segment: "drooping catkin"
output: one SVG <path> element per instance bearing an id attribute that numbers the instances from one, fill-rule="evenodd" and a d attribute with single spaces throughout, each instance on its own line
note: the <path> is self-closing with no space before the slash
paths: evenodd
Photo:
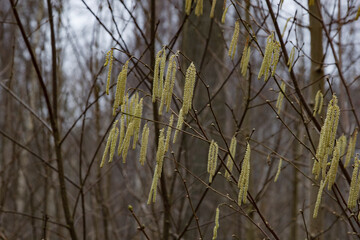
<path id="1" fill-rule="evenodd" d="M 122 115 L 120 121 L 120 131 L 119 138 L 118 149 L 117 153 L 118 151 L 118 155 L 119 157 L 122 151 L 122 149 L 125 133 L 125 119 L 124 115 Z"/>
<path id="2" fill-rule="evenodd" d="M 171 103 L 172 94 L 175 81 L 176 71 L 176 61 L 175 57 L 177 56 L 177 53 L 170 57 L 165 80 L 164 87 L 164 88 L 162 92 L 160 104 L 159 109 L 159 115 L 162 115 L 163 106 L 166 105 L 167 112 L 169 111 Z"/>
<path id="3" fill-rule="evenodd" d="M 261 79 L 262 76 L 264 76 L 264 79 L 265 83 L 268 79 L 268 76 L 269 72 L 272 62 L 272 58 L 274 47 L 274 33 L 271 33 L 268 37 L 266 41 L 267 44 L 266 45 L 264 56 L 260 70 L 258 75 L 258 79 Z"/>
<path id="4" fill-rule="evenodd" d="M 124 97 L 125 93 L 126 86 L 127 74 L 129 59 L 124 65 L 121 72 L 119 73 L 117 83 L 116 90 L 115 99 L 113 107 L 113 116 L 115 116 L 116 112 L 116 110 L 123 102 Z"/>
<path id="5" fill-rule="evenodd" d="M 240 64 L 241 73 L 244 77 L 246 76 L 247 68 L 248 64 L 250 59 L 251 51 L 249 44 L 249 39 L 247 39 L 243 52 Z"/>
<path id="6" fill-rule="evenodd" d="M 108 154 L 110 147 L 112 138 L 114 131 L 114 129 L 111 129 L 109 134 L 105 148 L 102 159 L 100 164 L 100 168 L 103 167 L 103 166 L 105 162 L 105 160 Z"/>
<path id="7" fill-rule="evenodd" d="M 359 194 L 359 190 L 358 186 L 359 180 L 358 172 L 359 166 L 359 160 L 357 155 L 355 158 L 354 165 L 354 167 L 351 180 L 349 193 L 348 200 L 348 208 L 352 209 L 356 207 L 356 202 Z"/>
<path id="8" fill-rule="evenodd" d="M 316 153 L 316 158 L 319 162 L 315 161 L 313 169 L 313 173 L 316 179 L 318 177 L 321 169 L 322 171 L 322 176 L 324 180 L 326 172 L 327 161 L 328 157 L 333 151 L 336 134 L 337 129 L 339 120 L 340 110 L 337 104 L 337 98 L 334 94 L 332 99 L 329 103 L 325 120 L 324 124 L 321 129 L 319 142 Z"/>
<path id="9" fill-rule="evenodd" d="M 229 151 L 230 150 L 229 154 L 227 158 L 227 164 L 226 162 L 227 169 L 230 171 L 225 170 L 225 178 L 229 180 L 230 180 L 233 167 L 235 157 L 237 141 L 235 136 L 232 137 L 230 145 Z"/>
<path id="10" fill-rule="evenodd" d="M 111 49 L 107 55 L 107 57 L 105 58 L 107 58 L 105 63 L 104 66 L 109 65 L 108 68 L 107 82 L 106 87 L 106 94 L 109 95 L 109 91 L 110 85 L 111 76 L 113 64 L 113 49 Z M 108 55 L 109 53 L 109 57 Z"/>
<path id="11" fill-rule="evenodd" d="M 230 45 L 229 49 L 228 54 L 231 58 L 232 59 L 234 59 L 235 54 L 237 46 L 238 39 L 240 31 L 240 25 L 239 21 L 236 21 L 235 24 L 234 32 L 233 35 Z"/>
<path id="12" fill-rule="evenodd" d="M 133 145 L 133 149 L 137 148 L 136 147 L 137 141 L 138 141 L 141 124 L 142 113 L 143 109 L 143 99 L 142 97 L 136 106 L 134 114 L 134 132 Z"/>
<path id="13" fill-rule="evenodd" d="M 287 64 L 289 68 L 288 70 L 290 73 L 293 66 L 293 63 L 295 55 L 295 47 L 293 47 L 290 53 L 289 58 Z"/>
<path id="14" fill-rule="evenodd" d="M 328 190 L 331 190 L 332 187 L 335 182 L 339 163 L 341 148 L 341 142 L 339 138 L 336 142 L 336 145 L 333 152 L 333 156 L 331 162 L 330 168 L 328 172 Z"/>
<path id="15" fill-rule="evenodd" d="M 290 19 L 292 19 L 292 17 L 289 17 L 286 22 L 283 29 L 281 36 L 283 37 L 287 27 L 287 25 Z"/>
<path id="16" fill-rule="evenodd" d="M 144 165 L 146 158 L 147 148 L 148 144 L 149 132 L 149 128 L 147 124 L 148 123 L 146 123 L 143 128 L 142 134 L 141 145 L 139 161 L 141 165 Z"/>
<path id="17" fill-rule="evenodd" d="M 279 159 L 279 160 L 277 172 L 274 179 L 274 182 L 277 182 L 279 176 L 281 171 L 282 163 L 282 158 Z"/>
<path id="18" fill-rule="evenodd" d="M 279 42 L 278 41 L 274 41 L 273 46 L 273 60 L 271 65 L 272 67 L 272 76 L 274 76 L 276 71 L 277 66 L 280 56 L 280 50 L 281 46 Z"/>
<path id="19" fill-rule="evenodd" d="M 197 16 L 201 16 L 203 13 L 203 0 L 196 0 L 195 15 Z"/>
<path id="20" fill-rule="evenodd" d="M 184 121 L 183 110 L 182 108 L 179 112 L 178 116 L 178 120 L 177 123 L 176 128 L 173 139 L 173 143 L 177 142 L 176 141 L 177 136 L 179 132 L 180 129 L 181 131 L 182 127 Z"/>
<path id="21" fill-rule="evenodd" d="M 322 197 L 322 193 L 327 181 L 327 179 L 325 180 L 321 180 L 319 189 L 316 202 L 315 205 L 313 214 L 313 218 L 316 218 L 318 214 L 319 209 L 321 202 Z"/>
<path id="22" fill-rule="evenodd" d="M 161 79 L 159 77 L 160 63 L 162 60 L 161 55 L 164 54 L 165 50 L 163 47 L 157 54 L 156 56 L 154 70 L 153 84 L 152 101 L 155 102 L 156 98 L 157 97 L 161 97 L 161 93 L 159 91 L 160 87 L 160 83 Z"/>
<path id="23" fill-rule="evenodd" d="M 165 142 L 165 154 L 168 151 L 170 143 L 172 128 L 174 117 L 175 116 L 171 115 L 169 120 L 169 124 L 167 128 L 167 130 Z"/>
<path id="24" fill-rule="evenodd" d="M 358 129 L 356 128 L 353 133 L 352 137 L 350 138 L 349 143 L 347 150 L 347 153 L 345 158 L 345 162 L 344 166 L 347 167 L 349 164 L 351 159 L 354 155 L 355 151 L 357 137 L 358 131 Z"/>
<path id="25" fill-rule="evenodd" d="M 248 142 L 244 158 L 242 165 L 241 171 L 238 182 L 239 193 L 238 198 L 238 203 L 240 206 L 242 202 L 245 203 L 246 203 L 247 199 L 247 192 L 249 183 L 250 169 L 250 158 L 251 150 L 250 145 Z"/>
<path id="26" fill-rule="evenodd" d="M 285 82 L 282 82 L 280 88 L 281 90 L 279 92 L 276 104 L 277 112 L 279 115 L 282 107 L 284 95 L 286 88 Z"/>
<path id="27" fill-rule="evenodd" d="M 228 8 L 227 6 L 223 12 L 222 18 L 221 19 L 221 23 L 224 24 L 226 19 L 226 14 L 230 6 L 229 4 Z"/>
<path id="28" fill-rule="evenodd" d="M 340 148 L 340 157 L 342 157 L 345 153 L 347 140 L 344 134 L 339 138 Z"/>
<path id="29" fill-rule="evenodd" d="M 208 160 L 207 171 L 209 174 L 209 183 L 211 183 L 214 175 L 215 175 L 216 171 L 217 160 L 218 150 L 218 145 L 213 139 L 210 144 L 208 155 Z"/>
<path id="30" fill-rule="evenodd" d="M 134 121 L 131 121 L 127 128 L 127 130 L 124 139 L 122 149 L 122 155 L 123 163 L 126 163 L 126 159 L 128 152 L 128 151 L 130 144 L 131 136 L 133 135 L 134 125 Z"/>
<path id="31" fill-rule="evenodd" d="M 322 90 L 319 90 L 316 95 L 315 98 L 315 103 L 313 116 L 314 115 L 315 117 L 316 113 L 318 114 L 321 114 L 323 102 L 323 95 L 321 91 Z"/>
<path id="32" fill-rule="evenodd" d="M 195 65 L 192 63 L 191 63 L 187 70 L 186 74 L 183 99 L 183 103 L 182 110 L 183 108 L 183 113 L 185 116 L 192 107 L 192 101 L 194 88 L 196 76 L 196 72 Z"/>
<path id="33" fill-rule="evenodd" d="M 217 231 L 219 227 L 219 215 L 220 211 L 218 206 L 216 210 L 215 221 L 215 225 L 213 231 L 213 238 L 211 239 L 215 240 L 217 237 Z"/>
<path id="34" fill-rule="evenodd" d="M 214 18 L 215 8 L 216 4 L 216 0 L 213 0 L 212 3 L 212 5 L 210 13 L 210 18 Z"/>
<path id="35" fill-rule="evenodd" d="M 147 204 L 150 204 L 151 202 L 155 203 L 156 199 L 157 185 L 159 179 L 160 179 L 162 171 L 163 162 L 165 151 L 164 133 L 164 129 L 161 129 L 160 132 L 159 136 L 158 147 L 156 155 L 156 167 L 155 167 L 153 179 L 149 195 Z"/>
<path id="36" fill-rule="evenodd" d="M 116 147 L 117 139 L 119 134 L 119 130 L 116 126 L 115 130 L 114 134 L 113 134 L 111 143 L 110 152 L 109 161 L 107 162 L 111 163 L 113 160 L 114 155 Z"/>
<path id="37" fill-rule="evenodd" d="M 186 0 L 185 3 L 185 11 L 187 15 L 189 15 L 191 11 L 192 1 L 193 0 Z"/>

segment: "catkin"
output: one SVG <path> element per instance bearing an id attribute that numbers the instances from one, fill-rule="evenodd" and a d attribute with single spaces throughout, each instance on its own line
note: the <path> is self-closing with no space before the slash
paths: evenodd
<path id="1" fill-rule="evenodd" d="M 122 69 L 122 70 L 118 76 L 116 91 L 114 104 L 113 107 L 113 116 L 115 116 L 116 112 L 116 110 L 122 103 L 125 93 L 126 86 L 127 74 L 129 59 L 124 65 Z"/>
<path id="2" fill-rule="evenodd" d="M 232 59 L 234 59 L 235 54 L 237 46 L 238 39 L 240 31 L 240 26 L 239 21 L 236 21 L 235 23 L 235 27 L 232 39 L 230 45 L 229 49 L 228 54 L 231 58 Z"/>
<path id="3" fill-rule="evenodd" d="M 134 112 L 135 117 L 133 121 L 134 121 L 134 132 L 133 145 L 133 149 L 137 148 L 136 147 L 137 142 L 139 137 L 139 133 L 141 125 L 141 121 L 143 108 L 143 98 L 141 98 L 139 102 L 136 106 L 135 113 Z"/>
<path id="4" fill-rule="evenodd" d="M 322 95 L 321 90 L 319 90 L 316 95 L 315 98 L 315 103 L 313 116 L 314 115 L 315 117 L 316 113 L 318 114 L 321 114 L 323 102 L 323 93 Z"/>
<path id="5" fill-rule="evenodd" d="M 335 182 L 339 163 L 341 148 L 342 142 L 341 144 L 340 138 L 336 141 L 336 145 L 333 152 L 333 156 L 331 162 L 330 168 L 328 172 L 328 190 L 331 190 L 332 187 Z"/>
<path id="6" fill-rule="evenodd" d="M 173 124 L 174 117 L 172 114 L 169 121 L 169 124 L 167 128 L 167 132 L 165 142 L 165 154 L 168 151 L 171 137 L 172 126 Z"/>
<path id="7" fill-rule="evenodd" d="M 357 127 L 354 131 L 352 136 L 350 140 L 349 139 L 349 143 L 346 156 L 345 158 L 345 162 L 344 166 L 347 167 L 349 164 L 351 159 L 354 155 L 355 151 L 357 137 L 358 131 Z"/>
<path id="8" fill-rule="evenodd" d="M 156 98 L 157 97 L 161 97 L 160 93 L 159 92 L 160 85 L 159 80 L 160 82 L 159 76 L 160 64 L 161 60 L 162 60 L 160 56 L 165 51 L 164 48 L 157 53 L 155 63 L 154 69 L 153 86 L 152 101 L 155 102 Z"/>
<path id="9" fill-rule="evenodd" d="M 216 4 L 216 0 L 213 0 L 212 3 L 212 5 L 210 13 L 210 18 L 214 18 L 215 8 Z"/>
<path id="10" fill-rule="evenodd" d="M 235 136 L 233 136 L 232 140 L 231 138 L 230 148 L 230 152 L 227 158 L 227 164 L 226 162 L 227 169 L 230 171 L 225 170 L 225 178 L 229 180 L 230 180 L 233 167 L 235 156 L 236 151 L 236 147 L 237 141 Z"/>
<path id="11" fill-rule="evenodd" d="M 112 138 L 114 131 L 114 129 L 111 129 L 109 134 L 105 148 L 102 159 L 100 164 L 100 168 L 103 167 L 106 158 L 110 148 Z"/>
<path id="12" fill-rule="evenodd" d="M 321 180 L 320 186 L 317 197 L 316 203 L 314 209 L 313 218 L 316 218 L 318 214 L 319 209 L 322 197 L 322 193 L 325 185 L 326 185 L 327 179 L 325 180 Z"/>
<path id="13" fill-rule="evenodd" d="M 120 131 L 119 138 L 118 149 L 117 153 L 118 151 L 118 155 L 119 157 L 122 151 L 123 142 L 125 134 L 125 119 L 124 115 L 122 115 L 120 121 Z"/>
<path id="14" fill-rule="evenodd" d="M 175 58 L 177 55 L 175 54 L 170 57 L 168 66 L 167 71 L 166 77 L 165 79 L 164 88 L 161 95 L 161 99 L 159 109 L 159 115 L 162 115 L 163 106 L 166 105 L 167 109 L 167 113 L 169 111 L 170 107 L 173 89 L 175 81 L 176 71 L 176 63 Z"/>
<path id="15" fill-rule="evenodd" d="M 284 95 L 286 88 L 285 82 L 282 82 L 280 88 L 281 90 L 279 91 L 278 98 L 276 104 L 277 112 L 279 115 L 282 107 Z"/>
<path id="16" fill-rule="evenodd" d="M 356 156 L 355 159 L 354 163 L 354 167 L 352 175 L 352 177 L 350 185 L 350 189 L 348 199 L 348 208 L 352 209 L 356 207 L 356 203 L 359 191 L 358 186 L 357 186 L 359 181 L 358 174 L 359 163 L 358 156 Z"/>
<path id="17" fill-rule="evenodd" d="M 111 49 L 109 54 L 109 58 L 108 55 L 105 63 L 105 67 L 107 65 L 109 65 L 108 70 L 107 80 L 106 89 L 106 94 L 109 95 L 109 91 L 110 85 L 111 76 L 113 64 L 113 49 Z"/>
<path id="18" fill-rule="evenodd" d="M 218 145 L 213 139 L 210 144 L 208 155 L 208 160 L 207 171 L 209 174 L 209 183 L 211 183 L 213 178 L 214 175 L 215 177 L 217 161 L 218 149 Z"/>
<path id="19" fill-rule="evenodd" d="M 185 11 L 187 15 L 189 15 L 191 11 L 192 0 L 186 0 L 185 3 Z"/>
<path id="20" fill-rule="evenodd" d="M 273 44 L 273 60 L 271 66 L 273 67 L 272 70 L 272 76 L 274 76 L 276 71 L 277 66 L 280 56 L 280 49 L 281 47 L 279 42 L 277 41 L 276 40 Z"/>
<path id="21" fill-rule="evenodd" d="M 150 204 L 151 202 L 155 203 L 156 199 L 157 187 L 158 179 L 156 175 L 158 167 L 158 165 L 156 165 L 154 172 L 154 174 L 151 186 L 150 192 L 148 198 L 147 204 Z"/>
<path id="22" fill-rule="evenodd" d="M 192 107 L 192 101 L 194 88 L 196 76 L 196 72 L 195 65 L 192 63 L 191 63 L 187 70 L 186 74 L 184 90 L 183 101 L 183 105 L 182 110 L 183 108 L 183 113 L 185 116 Z"/>
<path id="23" fill-rule="evenodd" d="M 356 16 L 355 16 L 354 20 L 358 20 L 360 16 L 360 7 L 359 5 L 357 12 Z"/>
<path id="24" fill-rule="evenodd" d="M 116 147 L 117 139 L 119 134 L 119 130 L 116 126 L 115 130 L 114 134 L 113 134 L 111 143 L 110 152 L 109 161 L 107 162 L 111 163 L 113 160 L 114 155 Z"/>
<path id="25" fill-rule="evenodd" d="M 213 231 L 213 238 L 211 239 L 215 240 L 217 237 L 217 231 L 219 227 L 219 215 L 220 211 L 218 206 L 216 210 L 215 221 L 215 225 Z"/>
<path id="26" fill-rule="evenodd" d="M 127 156 L 130 143 L 131 137 L 133 134 L 134 127 L 134 123 L 132 120 L 128 126 L 124 139 L 122 149 L 122 155 L 123 163 L 126 163 L 126 158 Z"/>
<path id="27" fill-rule="evenodd" d="M 203 13 L 203 0 L 197 0 L 196 6 L 195 9 L 195 15 L 197 16 L 201 16 Z"/>
<path id="28" fill-rule="evenodd" d="M 183 110 L 182 108 L 179 112 L 178 117 L 178 119 L 177 123 L 176 128 L 173 139 L 173 143 L 177 142 L 176 141 L 177 136 L 180 129 L 181 131 L 184 120 L 183 111 Z"/>
<path id="29" fill-rule="evenodd" d="M 292 19 L 292 17 L 289 17 L 286 22 L 281 35 L 283 37 L 287 27 L 287 25 L 290 19 Z"/>
<path id="30" fill-rule="evenodd" d="M 228 8 L 227 6 L 223 12 L 222 18 L 221 19 L 221 23 L 224 24 L 225 23 L 226 15 L 227 12 L 230 6 L 229 4 Z"/>
<path id="31" fill-rule="evenodd" d="M 141 165 L 144 165 L 146 157 L 148 143 L 149 133 L 149 128 L 147 124 L 148 123 L 146 123 L 143 128 L 142 134 L 141 145 L 139 161 Z"/>
<path id="32" fill-rule="evenodd" d="M 342 135 L 339 139 L 340 147 L 340 157 L 342 157 L 345 153 L 346 146 L 347 140 L 345 136 L 346 135 Z"/>
<path id="33" fill-rule="evenodd" d="M 270 68 L 270 67 L 272 63 L 271 58 L 272 60 L 272 55 L 274 47 L 274 33 L 273 33 L 269 35 L 266 42 L 267 43 L 266 46 L 264 56 L 260 70 L 258 75 L 258 79 L 261 79 L 262 76 L 264 76 L 265 83 L 268 79 L 268 76 Z"/>
<path id="34" fill-rule="evenodd" d="M 238 182 L 239 193 L 238 198 L 238 203 L 240 206 L 242 202 L 246 203 L 247 193 L 249 183 L 250 169 L 250 158 L 251 150 L 250 145 L 248 142 L 244 158 L 242 165 L 241 171 Z"/>
<path id="35" fill-rule="evenodd" d="M 240 64 L 241 73 L 244 77 L 246 76 L 247 68 L 250 58 L 251 52 L 250 46 L 248 44 L 248 39 L 247 39 L 243 52 Z"/>
<path id="36" fill-rule="evenodd" d="M 290 53 L 290 54 L 287 65 L 289 66 L 288 72 L 289 71 L 290 73 L 292 68 L 295 55 L 295 47 L 293 47 Z"/>
<path id="37" fill-rule="evenodd" d="M 281 171 L 282 163 L 282 158 L 279 159 L 279 160 L 277 172 L 274 179 L 274 182 L 277 182 L 279 176 Z"/>

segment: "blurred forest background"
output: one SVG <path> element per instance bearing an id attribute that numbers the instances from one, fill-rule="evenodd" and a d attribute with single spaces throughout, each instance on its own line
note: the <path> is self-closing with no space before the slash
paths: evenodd
<path id="1" fill-rule="evenodd" d="M 335 93 L 339 100 L 340 118 L 336 136 L 344 135 L 349 140 L 360 126 L 360 20 L 358 20 L 360 1 L 356 0 L 197 0 L 193 1 L 173 0 L 0 0 L 0 239 L 212 239 L 216 210 L 221 209 L 216 239 L 360 239 L 359 205 L 349 209 L 347 202 L 354 166 L 354 158 L 360 147 L 356 142 L 349 166 L 344 166 L 346 151 L 341 155 L 335 183 L 332 188 L 324 188 L 318 218 L 312 217 L 321 182 L 311 173 L 328 103 Z M 192 108 L 178 137 L 165 156 L 156 202 L 147 204 L 156 161 L 156 152 L 160 128 L 168 128 L 170 113 L 158 114 L 159 101 L 152 103 L 151 99 L 156 53 L 164 47 L 168 57 L 178 50 L 176 78 L 171 108 L 176 123 L 181 107 L 186 70 L 192 61 L 197 72 Z M 126 90 L 132 96 L 136 91 L 144 100 L 142 126 L 147 122 L 150 129 L 149 143 L 145 165 L 141 166 L 138 160 L 141 141 L 135 150 L 129 149 L 126 164 L 117 153 L 112 162 L 99 167 L 112 123 L 122 114 L 112 115 L 117 75 L 130 58 Z M 276 74 L 265 81 L 258 76 L 265 52 L 267 37 L 273 33 L 281 49 Z M 237 204 L 239 188 L 237 184 L 247 144 L 251 145 L 250 176 L 247 203 Z M 213 138 L 219 145 L 217 174 L 210 184 L 207 169 L 209 144 Z M 237 141 L 234 169 L 230 181 L 224 177 L 230 142 L 234 135 Z M 106 54 L 113 47 L 114 53 L 110 95 L 105 94 L 108 70 L 104 65 Z M 235 22 L 239 22 L 240 30 L 234 59 L 227 55 L 234 32 Z M 240 64 L 245 44 L 250 47 L 251 53 L 246 75 L 241 74 Z M 324 96 L 322 113 L 313 116 L 315 97 L 319 89 Z M 279 94 L 285 94 L 280 113 L 275 105 Z M 203 2 L 203 14 L 195 14 L 198 3 Z M 280 158 L 282 162 L 279 178 L 274 182 Z M 189 14 L 185 13 L 185 2 L 192 2 Z M 288 59 L 292 55 L 294 59 L 289 70 Z M 286 91 L 279 90 L 282 83 L 286 84 Z M 209 16 L 214 4 L 214 18 Z"/>

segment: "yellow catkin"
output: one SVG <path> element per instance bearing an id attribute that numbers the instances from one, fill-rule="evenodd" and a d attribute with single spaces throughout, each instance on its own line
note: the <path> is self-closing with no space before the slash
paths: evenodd
<path id="1" fill-rule="evenodd" d="M 356 203 L 359 190 L 357 187 L 359 180 L 358 173 L 359 163 L 358 156 L 355 157 L 354 166 L 350 187 L 348 199 L 348 208 L 352 209 L 356 207 Z"/>
<path id="2" fill-rule="evenodd" d="M 109 50 L 106 55 L 106 57 L 105 62 L 103 66 L 106 67 L 107 66 L 109 62 L 110 54 L 112 50 Z"/>
<path id="3" fill-rule="evenodd" d="M 201 16 L 203 13 L 203 0 L 197 0 L 195 10 L 195 15 L 197 16 Z"/>
<path id="4" fill-rule="evenodd" d="M 240 65 L 241 72 L 244 77 L 246 76 L 247 68 L 250 58 L 251 50 L 249 44 L 248 46 L 248 42 L 249 40 L 247 39 L 243 52 L 241 60 Z"/>
<path id="5" fill-rule="evenodd" d="M 143 108 L 143 98 L 141 98 L 139 102 L 136 106 L 135 112 L 134 115 L 135 116 L 134 121 L 134 134 L 133 145 L 133 149 L 137 148 L 136 147 L 137 141 L 138 141 L 139 133 L 141 125 L 141 121 Z"/>
<path id="6" fill-rule="evenodd" d="M 165 154 L 168 151 L 170 143 L 172 128 L 174 117 L 172 114 L 169 121 L 169 124 L 167 128 L 167 130 L 165 142 Z"/>
<path id="7" fill-rule="evenodd" d="M 172 96 L 173 91 L 176 77 L 177 66 L 176 62 L 176 58 L 178 55 L 178 51 L 173 58 L 172 61 L 172 68 L 170 86 L 169 91 L 165 94 L 167 94 L 166 99 L 166 111 L 169 112 L 171 104 Z"/>
<path id="8" fill-rule="evenodd" d="M 316 218 L 318 214 L 319 209 L 322 197 L 322 194 L 324 187 L 325 186 L 327 181 L 325 180 L 321 180 L 320 187 L 318 192 L 317 199 L 315 205 L 313 214 L 313 218 Z"/>
<path id="9" fill-rule="evenodd" d="M 186 0 L 185 3 L 185 11 L 187 15 L 189 15 L 191 11 L 192 0 Z"/>
<path id="10" fill-rule="evenodd" d="M 282 36 L 283 37 L 287 27 L 287 25 L 291 18 L 292 20 L 292 17 L 289 17 L 286 22 L 283 29 L 281 37 Z"/>
<path id="11" fill-rule="evenodd" d="M 154 174 L 151 186 L 150 192 L 148 198 L 147 204 L 150 204 L 151 202 L 155 203 L 156 199 L 157 187 L 158 179 L 156 175 L 158 167 L 158 165 L 156 165 L 154 172 Z"/>
<path id="12" fill-rule="evenodd" d="M 347 167 L 349 164 L 351 159 L 354 155 L 355 151 L 357 137 L 358 131 L 357 127 L 354 131 L 352 136 L 350 140 L 349 139 L 349 143 L 346 156 L 345 158 L 345 162 L 344 166 Z"/>
<path id="13" fill-rule="evenodd" d="M 144 165 L 146 158 L 147 148 L 148 144 L 149 132 L 149 128 L 147 124 L 148 123 L 146 123 L 143 128 L 142 134 L 141 145 L 139 161 L 141 165 Z"/>
<path id="14" fill-rule="evenodd" d="M 247 199 L 247 192 L 249 183 L 250 169 L 250 160 L 251 150 L 250 145 L 248 142 L 244 158 L 242 165 L 241 171 L 238 182 L 239 193 L 238 198 L 238 203 L 240 206 L 242 202 L 245 203 L 246 203 Z"/>
<path id="15" fill-rule="evenodd" d="M 109 95 L 109 91 L 110 85 L 111 76 L 113 64 L 113 49 L 111 49 L 109 54 L 109 58 L 106 62 L 106 65 L 109 65 L 108 70 L 107 80 L 106 89 L 106 94 Z"/>
<path id="16" fill-rule="evenodd" d="M 271 65 L 272 67 L 272 76 L 274 76 L 276 71 L 277 66 L 280 56 L 280 49 L 281 47 L 279 42 L 277 41 L 276 40 L 273 44 L 273 60 Z"/>
<path id="17" fill-rule="evenodd" d="M 215 225 L 213 231 L 213 238 L 211 239 L 215 240 L 217 237 L 217 231 L 219 227 L 219 217 L 220 211 L 218 206 L 216 210 L 215 221 Z"/>
<path id="18" fill-rule="evenodd" d="M 230 171 L 225 170 L 225 178 L 229 180 L 230 180 L 233 167 L 234 159 L 235 159 L 236 147 L 237 141 L 235 136 L 233 136 L 232 140 L 231 138 L 230 149 L 229 147 L 230 152 L 228 157 L 227 158 L 227 164 L 226 162 L 227 169 Z"/>
<path id="19" fill-rule="evenodd" d="M 264 80 L 267 81 L 270 68 L 272 61 L 271 62 L 273 50 L 274 45 L 273 38 L 274 40 L 274 35 L 273 33 L 269 35 L 266 42 L 267 43 L 266 46 L 264 56 L 260 70 L 258 75 L 258 79 L 261 79 L 262 76 L 264 76 Z"/>
<path id="20" fill-rule="evenodd" d="M 121 106 L 121 112 L 123 113 L 127 113 L 127 109 L 129 98 L 127 93 L 126 93 L 123 99 L 123 104 Z M 125 116 L 126 122 L 128 122 L 128 116 Z"/>
<path id="21" fill-rule="evenodd" d="M 113 135 L 111 143 L 110 152 L 109 161 L 107 162 L 111 163 L 113 160 L 114 155 L 116 147 L 117 139 L 119 134 L 119 130 L 116 126 L 115 133 Z"/>
<path id="22" fill-rule="evenodd" d="M 159 83 L 158 88 L 158 95 L 157 97 L 161 98 L 162 94 L 164 81 L 164 77 L 166 61 L 166 55 L 165 48 L 163 48 L 163 49 L 160 65 L 160 74 L 158 82 Z"/>
<path id="23" fill-rule="evenodd" d="M 210 13 L 210 18 L 214 18 L 215 8 L 216 4 L 216 0 L 213 0 L 212 3 L 212 5 Z"/>
<path id="24" fill-rule="evenodd" d="M 335 182 L 339 163 L 341 148 L 342 143 L 341 142 L 340 138 L 336 141 L 336 145 L 333 152 L 333 156 L 331 162 L 330 168 L 328 172 L 328 190 L 331 190 L 332 187 Z"/>
<path id="25" fill-rule="evenodd" d="M 345 153 L 347 140 L 344 134 L 339 138 L 340 148 L 340 157 L 342 157 Z"/>
<path id="26" fill-rule="evenodd" d="M 323 93 L 322 95 L 321 90 L 319 90 L 316 95 L 315 98 L 315 103 L 313 116 L 314 115 L 315 117 L 316 113 L 318 114 L 321 114 L 323 102 Z"/>
<path id="27" fill-rule="evenodd" d="M 281 91 L 279 91 L 278 98 L 276 104 L 277 112 L 279 115 L 282 107 L 284 95 L 283 92 L 285 93 L 286 87 L 285 82 L 282 82 L 280 87 Z"/>
<path id="28" fill-rule="evenodd" d="M 119 157 L 122 151 L 122 147 L 125 134 L 125 119 L 124 115 L 122 115 L 120 121 L 120 131 L 119 138 L 118 149 L 117 153 L 118 151 L 118 155 Z"/>
<path id="29" fill-rule="evenodd" d="M 122 151 L 122 155 L 123 163 L 126 163 L 126 158 L 127 156 L 130 143 L 131 137 L 133 134 L 134 127 L 134 123 L 132 120 L 128 126 L 124 139 L 123 144 Z"/>
<path id="30" fill-rule="evenodd" d="M 153 86 L 152 101 L 155 102 L 156 98 L 160 96 L 159 91 L 159 73 L 160 67 L 161 57 L 160 57 L 164 50 L 165 49 L 161 49 L 157 54 L 156 57 L 154 69 Z"/>
<path id="31" fill-rule="evenodd" d="M 162 115 L 163 106 L 166 105 L 167 107 L 167 112 L 170 107 L 172 94 L 172 93 L 174 85 L 176 72 L 176 62 L 175 60 L 176 54 L 175 54 L 170 57 L 165 80 L 164 84 L 164 88 L 162 92 L 160 104 L 159 109 L 159 115 Z"/>
<path id="32" fill-rule="evenodd" d="M 178 116 L 178 120 L 177 123 L 176 128 L 173 139 L 173 143 L 177 142 L 176 141 L 177 136 L 179 132 L 180 129 L 181 131 L 182 127 L 184 121 L 183 110 L 181 109 Z"/>
<path id="33" fill-rule="evenodd" d="M 105 162 L 105 160 L 108 154 L 110 147 L 112 138 L 114 131 L 114 129 L 111 129 L 108 137 L 105 149 L 103 155 L 100 165 L 100 168 L 103 167 L 103 166 Z"/>
<path id="34" fill-rule="evenodd" d="M 230 6 L 229 4 L 228 8 L 227 6 L 223 12 L 222 18 L 221 19 L 221 23 L 224 24 L 226 19 L 226 14 Z"/>
<path id="35" fill-rule="evenodd" d="M 209 183 L 211 183 L 214 176 L 215 176 L 216 170 L 217 161 L 218 149 L 218 145 L 213 139 L 210 144 L 208 155 L 208 163 L 207 170 L 209 174 Z"/>
<path id="36" fill-rule="evenodd" d="M 290 73 L 293 66 L 293 63 L 295 55 L 295 47 L 293 47 L 290 53 L 290 54 L 287 65 L 288 65 L 289 69 L 288 70 Z"/>
<path id="37" fill-rule="evenodd" d="M 184 90 L 183 101 L 183 105 L 182 110 L 183 108 L 183 113 L 185 116 L 192 107 L 192 101 L 194 88 L 196 76 L 196 72 L 195 65 L 192 63 L 191 63 L 187 70 L 186 74 Z"/>
<path id="38" fill-rule="evenodd" d="M 315 162 L 313 169 L 313 173 L 316 179 L 318 177 L 321 169 L 322 171 L 322 176 L 324 180 L 326 173 L 327 160 L 328 156 L 332 153 L 334 145 L 339 118 L 340 110 L 337 104 L 337 98 L 334 94 L 332 99 L 329 103 L 325 120 L 324 124 L 321 129 L 319 142 L 316 153 L 316 157 L 319 163 Z M 320 166 L 317 165 L 320 164 Z"/>
<path id="39" fill-rule="evenodd" d="M 113 114 L 115 117 L 116 111 L 116 110 L 122 103 L 125 93 L 126 86 L 127 74 L 129 59 L 124 65 L 122 69 L 122 70 L 118 76 L 116 91 L 114 104 L 113 107 Z"/>
<path id="40" fill-rule="evenodd" d="M 277 182 L 279 176 L 281 171 L 282 165 L 282 158 L 279 159 L 279 160 L 277 172 L 274 179 L 274 182 Z"/>
<path id="41" fill-rule="evenodd" d="M 234 59 L 235 54 L 237 46 L 238 39 L 240 31 L 240 26 L 239 21 L 236 21 L 235 23 L 235 27 L 232 39 L 230 45 L 229 49 L 228 54 L 231 58 L 232 59 Z"/>

